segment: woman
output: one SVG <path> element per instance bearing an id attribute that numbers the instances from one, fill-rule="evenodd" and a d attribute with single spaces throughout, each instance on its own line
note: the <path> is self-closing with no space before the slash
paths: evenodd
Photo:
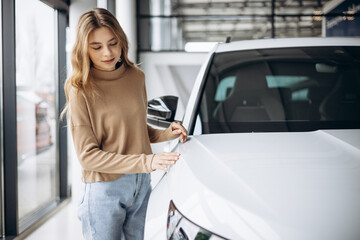
<path id="1" fill-rule="evenodd" d="M 143 239 L 146 208 L 151 189 L 149 173 L 157 169 L 167 171 L 166 165 L 174 165 L 179 158 L 179 153 L 164 153 L 152 154 L 150 143 L 165 141 L 179 137 L 182 142 L 186 142 L 187 132 L 180 123 L 173 122 L 169 128 L 165 130 L 154 129 L 147 125 L 147 102 L 145 86 L 145 78 L 143 72 L 128 59 L 128 43 L 127 38 L 115 17 L 108 11 L 104 9 L 94 9 L 83 14 L 80 18 L 78 24 L 76 41 L 72 53 L 71 59 L 73 70 L 72 74 L 65 83 L 65 91 L 67 99 L 67 104 L 63 113 L 67 113 L 71 128 L 75 149 L 82 168 L 82 177 L 85 187 L 80 203 L 78 215 L 82 223 L 82 228 L 85 239 L 101 240 L 112 239 Z"/>

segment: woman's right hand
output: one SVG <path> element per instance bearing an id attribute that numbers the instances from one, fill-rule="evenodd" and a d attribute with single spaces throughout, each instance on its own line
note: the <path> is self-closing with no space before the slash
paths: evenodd
<path id="1" fill-rule="evenodd" d="M 158 153 L 154 155 L 151 166 L 153 170 L 159 169 L 164 171 L 168 171 L 168 167 L 167 169 L 164 165 L 174 165 L 179 158 L 180 156 L 180 154 L 176 152 L 161 152 L 163 153 Z"/>

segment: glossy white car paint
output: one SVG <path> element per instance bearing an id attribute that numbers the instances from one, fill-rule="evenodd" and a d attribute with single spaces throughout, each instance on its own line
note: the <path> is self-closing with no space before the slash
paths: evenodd
<path id="1" fill-rule="evenodd" d="M 230 239 L 287 239 L 291 240 L 304 239 L 312 240 L 323 239 L 331 240 L 340 239 L 357 239 L 360 235 L 360 130 L 331 130 L 302 133 L 248 133 L 203 135 L 192 137 L 187 143 L 179 145 L 177 151 L 182 153 L 181 160 L 169 172 L 155 189 L 149 204 L 153 208 L 148 211 L 147 239 L 165 239 L 166 212 L 156 210 L 167 205 L 171 198 L 179 210 L 189 219 L 207 229 Z"/>
<path id="2" fill-rule="evenodd" d="M 333 37 L 335 38 L 295 38 L 285 39 L 287 38 L 271 39 L 250 40 L 234 42 L 230 45 L 225 43 L 219 43 L 217 47 L 216 52 L 222 52 L 233 51 L 234 49 L 239 50 L 244 50 L 256 48 L 266 49 L 271 48 L 285 48 L 301 46 L 303 47 L 322 46 L 349 46 L 358 45 L 359 38 L 339 38 Z"/>
<path id="3" fill-rule="evenodd" d="M 181 158 L 168 172 L 154 189 L 149 201 L 145 231 L 145 239 L 167 240 L 166 232 L 169 201 L 173 200 L 178 210 L 191 221 L 204 228 L 229 239 L 306 240 L 360 240 L 360 129 L 355 130 L 321 130 L 309 132 L 263 133 L 212 134 L 190 136 L 188 142 L 175 144 L 173 150 L 182 153 Z M 247 41 L 231 44 L 218 44 L 213 51 L 232 51 L 236 49 L 250 49 L 260 47 L 269 48 L 285 46 L 324 46 L 324 39 L 305 39 L 301 40 L 285 39 L 271 40 Z M 212 55 L 210 52 L 207 61 L 201 69 L 194 86 L 182 124 L 187 128 L 191 123 L 205 72 Z M 360 45 L 359 39 L 329 39 L 329 45 Z"/>

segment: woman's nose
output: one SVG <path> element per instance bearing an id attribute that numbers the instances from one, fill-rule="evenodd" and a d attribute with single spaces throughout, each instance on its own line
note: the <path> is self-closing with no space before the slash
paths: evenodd
<path id="1" fill-rule="evenodd" d="M 106 46 L 105 48 L 104 46 L 104 55 L 107 56 L 111 55 L 112 53 L 110 48 Z"/>

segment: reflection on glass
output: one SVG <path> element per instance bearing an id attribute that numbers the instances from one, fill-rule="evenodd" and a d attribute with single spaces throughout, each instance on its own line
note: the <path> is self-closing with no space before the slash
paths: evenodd
<path id="1" fill-rule="evenodd" d="M 56 130 L 57 120 L 55 111 L 56 107 L 56 85 L 57 81 L 55 71 L 56 62 L 55 31 L 55 10 L 37 0 L 18 0 L 16 3 L 16 76 L 17 98 L 17 135 L 18 143 L 17 147 L 18 155 L 18 201 L 19 219 L 22 220 L 27 216 L 42 208 L 57 198 L 56 179 Z"/>

